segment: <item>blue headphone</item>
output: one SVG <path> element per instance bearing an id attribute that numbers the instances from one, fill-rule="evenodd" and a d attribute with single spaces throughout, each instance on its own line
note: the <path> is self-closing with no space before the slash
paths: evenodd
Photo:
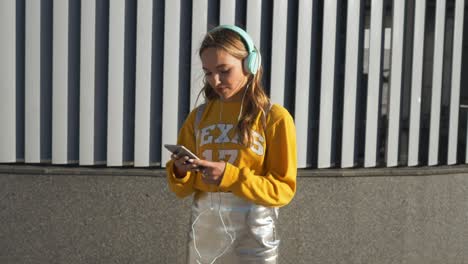
<path id="1" fill-rule="evenodd" d="M 209 31 L 209 32 L 213 32 L 222 29 L 227 29 L 233 31 L 239 35 L 242 39 L 245 44 L 246 48 L 248 52 L 248 56 L 244 59 L 243 64 L 244 70 L 250 73 L 255 75 L 259 68 L 261 63 L 261 56 L 256 48 L 252 39 L 247 32 L 240 28 L 234 25 L 220 25 Z"/>

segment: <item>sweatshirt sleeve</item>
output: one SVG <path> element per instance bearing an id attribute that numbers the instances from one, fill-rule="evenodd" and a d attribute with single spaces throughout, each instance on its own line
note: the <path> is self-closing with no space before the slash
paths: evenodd
<path id="1" fill-rule="evenodd" d="M 182 198 L 187 196 L 193 193 L 194 191 L 193 183 L 196 177 L 196 173 L 187 172 L 186 176 L 182 178 L 177 178 L 174 172 L 173 161 L 169 160 L 166 164 L 167 179 L 170 190 L 175 193 L 178 197 Z M 178 137 L 177 144 L 183 145 L 191 151 L 195 153 L 195 137 L 193 124 L 196 110 L 193 110 L 189 115 L 185 121 L 179 133 Z"/>
<path id="2" fill-rule="evenodd" d="M 267 128 L 266 135 L 267 148 L 265 160 L 266 171 L 266 175 L 257 175 L 256 172 L 245 167 L 241 168 L 235 166 L 227 162 L 225 172 L 219 188 L 223 191 L 230 191 L 239 196 L 259 204 L 266 206 L 274 206 L 279 207 L 288 204 L 292 199 L 295 193 L 296 189 L 297 161 L 296 136 L 294 121 L 288 112 L 272 126 Z"/>

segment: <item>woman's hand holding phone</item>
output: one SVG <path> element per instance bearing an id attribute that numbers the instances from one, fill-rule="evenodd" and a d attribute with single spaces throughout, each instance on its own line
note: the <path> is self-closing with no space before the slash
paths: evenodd
<path id="1" fill-rule="evenodd" d="M 171 158 L 174 162 L 174 172 L 177 178 L 181 178 L 185 177 L 188 171 L 202 172 L 202 178 L 205 183 L 215 185 L 219 185 L 222 179 L 226 165 L 224 161 L 217 162 L 199 159 L 198 157 L 189 150 L 183 146 L 179 145 L 174 145 L 166 144 L 165 146 L 168 150 L 172 152 Z"/>
<path id="2" fill-rule="evenodd" d="M 199 169 L 197 165 L 193 164 L 193 159 L 191 159 L 187 156 L 180 156 L 176 154 L 171 154 L 171 158 L 174 162 L 174 171 L 176 175 L 177 178 L 181 178 L 185 177 L 188 171 L 197 170 Z"/>
<path id="3" fill-rule="evenodd" d="M 171 158 L 174 162 L 174 172 L 177 178 L 182 178 L 186 176 L 187 171 L 198 170 L 199 168 L 193 164 L 193 160 L 199 158 L 185 147 L 181 145 L 165 144 L 165 148 L 169 150 L 172 153 Z"/>

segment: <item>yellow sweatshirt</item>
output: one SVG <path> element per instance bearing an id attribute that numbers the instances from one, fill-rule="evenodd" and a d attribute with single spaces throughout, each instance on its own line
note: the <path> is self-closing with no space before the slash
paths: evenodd
<path id="1" fill-rule="evenodd" d="M 195 123 L 197 108 L 191 112 L 180 130 L 177 143 L 185 146 L 202 159 L 217 161 L 223 160 L 227 163 L 222 180 L 219 186 L 207 184 L 203 182 L 201 173 L 195 172 L 188 172 L 184 178 L 176 178 L 173 171 L 173 160 L 169 161 L 166 165 L 169 187 L 178 197 L 184 197 L 196 192 L 231 192 L 236 195 L 257 204 L 278 207 L 288 204 L 294 196 L 296 189 L 297 161 L 295 125 L 293 119 L 287 110 L 279 105 L 273 104 L 266 118 L 266 130 L 262 128 L 261 114 L 259 114 L 253 127 L 254 142 L 250 147 L 246 147 L 239 143 L 236 126 L 240 108 L 240 102 L 223 102 L 219 100 L 212 100 L 206 104 L 202 117 L 198 125 L 199 136 L 197 145 L 195 134 Z"/>

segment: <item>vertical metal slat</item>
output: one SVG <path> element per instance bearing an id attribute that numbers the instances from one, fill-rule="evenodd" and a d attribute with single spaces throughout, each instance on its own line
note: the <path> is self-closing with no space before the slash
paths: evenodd
<path id="1" fill-rule="evenodd" d="M 443 65 L 445 25 L 445 18 L 446 0 L 437 0 L 436 8 L 435 23 L 434 57 L 432 80 L 431 106 L 430 123 L 429 147 L 428 160 L 428 165 L 436 165 L 438 162 L 439 138 L 440 116 L 441 101 L 442 81 Z"/>
<path id="2" fill-rule="evenodd" d="M 336 53 L 337 5 L 337 1 L 324 1 L 323 32 L 327 32 L 329 33 L 323 34 L 322 47 L 324 47 L 322 53 L 322 65 L 321 82 L 320 105 L 319 143 L 318 156 L 318 167 L 321 168 L 330 167 L 331 163 L 332 134 L 333 110 L 333 100 L 335 84 L 335 61 Z"/>
<path id="3" fill-rule="evenodd" d="M 361 0 L 351 0 L 348 2 L 347 19 L 347 29 L 345 69 L 345 78 L 343 119 L 342 142 L 341 167 L 345 168 L 354 166 L 355 140 L 356 112 L 356 94 L 360 70 L 358 66 L 359 43 L 361 10 Z"/>
<path id="4" fill-rule="evenodd" d="M 220 1 L 220 23 L 221 25 L 226 24 L 230 24 L 234 25 L 235 23 L 235 19 L 236 1 L 234 0 L 223 0 L 225 1 Z"/>
<path id="5" fill-rule="evenodd" d="M 152 41 L 152 34 L 153 0 L 141 0 L 137 2 L 137 28 L 136 61 L 135 106 L 135 155 L 134 162 L 135 166 L 149 166 L 150 162 L 150 126 L 151 120 L 150 116 L 151 110 L 151 75 Z"/>
<path id="6" fill-rule="evenodd" d="M 110 2 L 109 17 L 109 58 L 108 87 L 109 91 L 108 96 L 108 113 L 107 144 L 107 166 L 119 166 L 123 165 L 123 128 L 124 76 L 124 58 L 125 24 L 125 0 L 114 0 Z"/>
<path id="7" fill-rule="evenodd" d="M 25 162 L 32 163 L 39 163 L 41 158 L 40 155 L 40 139 L 41 135 L 40 130 L 40 106 L 41 92 L 40 82 L 41 78 L 40 73 L 40 58 L 41 38 L 40 34 L 41 30 L 41 2 L 34 0 L 26 0 L 25 46 L 25 100 Z"/>
<path id="8" fill-rule="evenodd" d="M 202 68 L 201 61 L 198 54 L 198 50 L 200 45 L 207 30 L 208 16 L 208 0 L 199 0 L 196 4 L 192 5 L 192 32 L 191 59 L 191 86 L 190 95 L 191 109 L 197 105 L 194 104 L 198 104 L 201 102 L 196 102 L 199 93 L 203 85 L 202 78 L 203 80 L 203 73 Z"/>
<path id="9" fill-rule="evenodd" d="M 383 2 L 380 0 L 373 0 L 371 4 L 370 40 L 369 59 L 369 74 L 367 92 L 367 106 L 366 123 L 365 156 L 364 167 L 372 167 L 376 165 L 377 145 L 377 136 L 378 132 L 380 92 L 382 83 L 382 44 L 383 12 Z"/>
<path id="10" fill-rule="evenodd" d="M 285 87 L 285 78 L 286 56 L 286 33 L 287 27 L 286 23 L 287 11 L 287 6 L 288 4 L 286 0 L 278 0 L 274 2 L 273 19 L 272 50 L 271 67 L 271 82 L 270 97 L 274 103 L 284 104 L 284 95 L 285 91 L 283 91 L 289 87 Z"/>
<path id="11" fill-rule="evenodd" d="M 52 100 L 53 104 L 52 115 L 52 131 L 53 135 L 52 140 L 52 162 L 55 164 L 66 164 L 68 160 L 68 72 L 69 74 L 68 62 L 69 58 L 68 53 L 68 47 L 69 25 L 68 21 L 69 9 L 68 1 L 54 0 L 53 17 L 53 87 Z"/>
<path id="12" fill-rule="evenodd" d="M 398 164 L 398 156 L 399 134 L 401 92 L 403 68 L 403 48 L 404 38 L 405 4 L 405 0 L 394 0 L 393 16 L 392 39 L 391 71 L 390 80 L 389 109 L 388 124 L 387 153 L 386 161 L 388 167 L 397 166 Z"/>
<path id="13" fill-rule="evenodd" d="M 455 7 L 454 30 L 452 71 L 451 81 L 450 112 L 449 123 L 448 142 L 447 165 L 455 164 L 457 161 L 456 154 L 457 156 L 458 129 L 458 125 L 460 101 L 461 63 L 462 65 L 463 37 L 463 28 L 464 18 L 465 0 L 456 0 Z"/>
<path id="14" fill-rule="evenodd" d="M 408 159 L 408 166 L 413 166 L 418 165 L 419 143 L 419 136 L 421 104 L 422 77 L 423 69 L 424 45 L 424 36 L 425 20 L 426 4 L 426 0 L 417 0 L 415 7 L 414 39 L 413 46 L 413 60 L 412 71 L 411 94 L 410 119 L 409 130 Z"/>
<path id="15" fill-rule="evenodd" d="M 460 110 L 463 111 L 464 111 L 465 115 L 465 121 L 464 119 L 465 125 L 465 135 L 459 135 L 462 137 L 464 136 L 465 138 L 465 160 L 460 162 L 467 164 L 468 164 L 468 145 L 466 142 L 468 142 L 468 105 L 460 105 Z"/>
<path id="16" fill-rule="evenodd" d="M 299 3 L 298 25 L 297 56 L 297 60 L 295 109 L 295 119 L 297 135 L 297 141 L 298 167 L 302 168 L 307 167 L 307 155 L 309 135 L 308 134 L 308 127 L 309 115 L 307 110 L 309 109 L 310 72 L 311 62 L 311 50 L 310 50 L 312 38 L 311 34 L 312 30 L 312 19 L 311 15 L 313 10 L 313 2 L 308 0 L 301 0 Z"/>
<path id="17" fill-rule="evenodd" d="M 94 140 L 95 130 L 94 124 L 95 110 L 95 56 L 96 46 L 95 48 L 96 34 L 96 5 L 94 0 L 81 0 L 81 26 L 80 65 L 80 106 L 79 157 L 79 165 L 93 165 L 95 162 L 94 148 L 95 148 Z"/>
<path id="18" fill-rule="evenodd" d="M 260 44 L 261 28 L 261 12 L 262 0 L 257 0 L 255 1 L 247 1 L 247 10 L 246 27 L 247 31 L 253 40 L 256 45 L 256 46 L 259 50 Z"/>
<path id="19" fill-rule="evenodd" d="M 178 129 L 178 103 L 178 94 L 179 96 L 178 87 L 179 87 L 178 80 L 179 64 L 174 62 L 179 61 L 179 43 L 180 19 L 179 19 L 181 8 L 179 1 L 166 1 L 165 21 L 164 44 L 164 52 L 163 93 L 163 106 L 162 127 L 164 128 L 162 132 L 162 143 L 174 143 L 177 141 Z M 161 164 L 164 165 L 170 158 L 169 152 L 165 149 L 161 149 L 162 153 L 161 154 L 162 159 Z"/>
<path id="20" fill-rule="evenodd" d="M 16 126 L 16 50 L 16 5 L 14 0 L 0 1 L 0 36 L 2 36 L 2 40 L 0 42 L 0 63 L 0 85 L 1 89 L 0 104 L 0 136 L 0 162 L 12 162 L 16 161 L 16 139 L 17 135 Z"/>

